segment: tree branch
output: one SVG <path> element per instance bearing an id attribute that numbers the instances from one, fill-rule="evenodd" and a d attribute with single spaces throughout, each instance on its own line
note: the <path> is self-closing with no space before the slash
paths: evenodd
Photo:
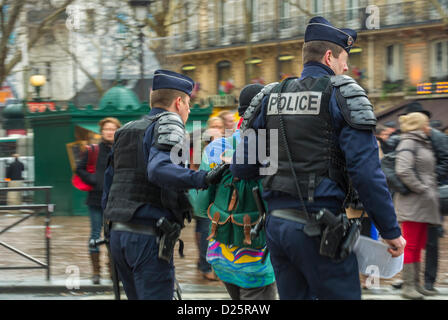
<path id="1" fill-rule="evenodd" d="M 291 0 L 289 0 L 288 3 L 297 8 L 302 12 L 305 14 L 309 17 L 315 16 L 313 15 L 314 14 L 305 9 L 300 5 L 300 0 L 295 0 L 297 1 Z"/>
<path id="2" fill-rule="evenodd" d="M 0 47 L 0 65 L 4 66 L 4 62 L 7 56 L 8 52 L 7 44 L 18 18 L 21 11 L 25 3 L 25 0 L 19 0 L 15 2 L 13 7 L 9 10 L 8 15 L 8 21 L 5 27 L 3 19 L 2 18 L 2 27 L 4 27 L 3 32 L 1 36 Z M 1 17 L 3 18 L 3 12 Z"/>
<path id="3" fill-rule="evenodd" d="M 43 31 L 52 23 L 56 20 L 58 16 L 61 12 L 65 11 L 66 7 L 71 4 L 75 0 L 67 0 L 64 4 L 43 20 L 39 25 L 35 33 L 29 40 L 27 46 L 29 50 L 34 46 L 44 33 Z M 0 72 L 0 84 L 11 71 L 20 61 L 22 58 L 22 54 L 21 50 L 17 50 L 12 58 L 5 67 L 3 63 L 4 68 L 4 72 Z"/>
<path id="4" fill-rule="evenodd" d="M 97 78 L 96 78 L 84 67 L 75 54 L 65 47 L 58 43 L 59 47 L 71 57 L 78 66 L 83 73 L 93 82 L 100 96 L 102 96 L 104 92 L 104 90 L 101 81 Z"/>

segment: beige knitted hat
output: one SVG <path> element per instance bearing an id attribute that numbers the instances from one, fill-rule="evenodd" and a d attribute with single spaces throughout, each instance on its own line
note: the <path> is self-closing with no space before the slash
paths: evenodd
<path id="1" fill-rule="evenodd" d="M 406 132 L 423 129 L 426 125 L 429 125 L 429 117 L 424 114 L 420 112 L 414 112 L 399 117 L 400 128 L 401 132 Z"/>

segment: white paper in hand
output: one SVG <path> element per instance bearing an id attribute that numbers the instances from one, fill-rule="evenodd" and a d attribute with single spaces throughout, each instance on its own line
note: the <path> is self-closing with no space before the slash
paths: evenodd
<path id="1" fill-rule="evenodd" d="M 366 275 L 371 275 L 372 266 L 378 268 L 380 278 L 391 278 L 401 271 L 403 266 L 403 260 L 404 256 L 403 254 L 398 257 L 392 257 L 390 253 L 386 250 L 390 247 L 383 243 L 364 236 L 360 236 L 355 245 L 353 250 L 356 255 L 358 262 L 359 272 Z"/>

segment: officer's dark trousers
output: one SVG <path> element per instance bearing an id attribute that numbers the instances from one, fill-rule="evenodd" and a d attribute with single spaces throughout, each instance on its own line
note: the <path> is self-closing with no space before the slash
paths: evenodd
<path id="1" fill-rule="evenodd" d="M 267 245 L 270 251 L 270 255 L 276 278 L 279 296 L 281 300 L 309 299 L 361 299 L 361 292 L 357 260 L 353 253 L 343 261 L 337 263 L 319 254 L 320 237 L 310 237 L 304 234 L 303 229 L 304 225 L 299 223 L 286 220 L 268 215 L 266 223 L 266 233 Z"/>
<path id="2" fill-rule="evenodd" d="M 118 231 L 111 231 L 110 242 L 111 253 L 118 272 L 119 278 L 122 281 L 125 292 L 129 300 L 172 300 L 174 289 L 174 267 L 173 260 L 169 263 L 158 258 L 158 246 L 156 242 L 156 236 L 146 235 L 128 232 Z"/>

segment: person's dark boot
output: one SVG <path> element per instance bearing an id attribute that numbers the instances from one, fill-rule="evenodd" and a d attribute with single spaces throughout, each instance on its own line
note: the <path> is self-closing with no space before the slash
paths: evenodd
<path id="1" fill-rule="evenodd" d="M 93 273 L 92 278 L 92 280 L 93 284 L 97 285 L 100 284 L 100 261 L 99 252 L 91 252 L 90 255 L 92 266 Z"/>

